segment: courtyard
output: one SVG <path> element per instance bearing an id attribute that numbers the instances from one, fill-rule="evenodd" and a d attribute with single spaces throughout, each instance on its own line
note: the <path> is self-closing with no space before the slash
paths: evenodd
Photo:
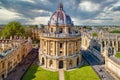
<path id="1" fill-rule="evenodd" d="M 21 80 L 59 80 L 58 73 L 59 72 L 54 72 L 42 69 L 42 68 L 37 65 L 32 65 L 23 77 L 23 79 Z"/>
<path id="2" fill-rule="evenodd" d="M 74 69 L 76 70 L 69 71 L 65 71 L 65 74 L 64 72 L 65 76 L 65 80 L 100 80 L 98 76 L 91 67 L 92 66 L 86 65 L 85 65 L 80 68 Z"/>
<path id="3" fill-rule="evenodd" d="M 64 71 L 64 73 L 65 75 L 64 74 L 65 80 L 100 80 L 98 76 L 91 67 L 92 66 L 86 65 L 83 66 L 74 70 L 68 71 Z M 24 75 L 22 80 L 59 80 L 59 76 L 58 72 L 54 72 L 42 69 L 42 68 L 36 65 L 32 65 L 28 70 L 25 75 Z"/>

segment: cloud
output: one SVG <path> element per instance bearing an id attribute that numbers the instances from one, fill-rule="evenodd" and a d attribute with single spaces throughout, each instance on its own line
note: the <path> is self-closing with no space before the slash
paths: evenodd
<path id="1" fill-rule="evenodd" d="M 88 12 L 98 11 L 100 6 L 99 4 L 90 2 L 91 1 L 85 1 L 79 4 L 79 8 L 83 11 Z"/>
<path id="2" fill-rule="evenodd" d="M 118 24 L 118 22 L 115 18 L 117 17 L 119 20 L 120 16 L 120 11 L 119 13 L 120 7 L 120 1 L 118 0 L 62 0 L 64 7 L 65 12 L 71 16 L 75 24 L 103 24 L 102 22 L 106 23 L 104 24 L 109 24 L 109 23 L 113 24 L 117 22 Z M 37 23 L 42 23 L 46 24 L 48 23 L 44 21 L 48 21 L 51 15 L 57 10 L 59 1 L 57 0 L 0 0 L 0 9 L 1 7 L 0 12 L 1 10 L 0 14 L 2 15 L 1 22 L 3 21 L 5 23 L 6 20 L 6 23 L 11 20 L 16 20 L 22 22 L 24 24 L 30 23 L 28 24 Z M 10 16 L 8 20 L 7 19 L 6 15 L 8 16 L 8 15 Z M 8 12 L 11 14 L 7 14 Z M 5 12 L 8 11 L 7 13 Z"/>
<path id="3" fill-rule="evenodd" d="M 116 11 L 120 11 L 120 6 L 116 6 L 118 7 L 115 7 L 111 10 Z"/>

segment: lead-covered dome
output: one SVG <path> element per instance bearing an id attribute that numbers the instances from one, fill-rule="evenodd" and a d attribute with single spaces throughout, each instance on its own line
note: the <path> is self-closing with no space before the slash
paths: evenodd
<path id="1" fill-rule="evenodd" d="M 63 9 L 63 6 L 61 2 L 60 2 L 58 6 L 58 10 L 51 16 L 49 23 L 49 25 L 69 25 L 73 26 L 73 23 L 69 15 L 67 15 Z"/>

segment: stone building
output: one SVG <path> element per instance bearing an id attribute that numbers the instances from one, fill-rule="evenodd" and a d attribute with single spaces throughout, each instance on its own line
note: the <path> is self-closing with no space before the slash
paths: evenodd
<path id="1" fill-rule="evenodd" d="M 105 34 L 101 34 L 100 38 L 101 46 L 101 52 L 104 57 L 104 54 L 105 56 L 104 51 L 106 48 L 107 47 L 109 47 L 109 52 L 110 52 L 112 53 L 108 55 L 110 56 L 111 55 L 116 55 L 116 52 L 120 52 L 120 34 L 117 34 L 113 33 L 115 34 L 111 33 L 103 33 Z"/>
<path id="2" fill-rule="evenodd" d="M 39 39 L 39 28 L 33 28 L 32 31 L 32 39 Z"/>
<path id="3" fill-rule="evenodd" d="M 0 50 L 1 48 L 0 55 L 0 80 L 2 80 L 7 77 L 7 76 L 15 67 L 17 65 L 21 62 L 23 58 L 25 58 L 30 51 L 31 51 L 32 47 L 32 43 L 31 39 L 1 39 L 0 42 Z"/>
<path id="4" fill-rule="evenodd" d="M 45 68 L 52 70 L 64 69 L 65 70 L 77 67 L 79 64 L 80 66 L 81 60 L 80 46 L 81 44 L 81 37 L 80 32 L 75 29 L 73 25 L 73 23 L 69 15 L 67 15 L 63 9 L 63 4 L 60 2 L 58 6 L 58 10 L 52 15 L 49 22 L 48 21 L 48 26 L 45 30 L 44 29 L 42 33 L 40 33 L 40 42 L 39 57 L 40 65 Z"/>

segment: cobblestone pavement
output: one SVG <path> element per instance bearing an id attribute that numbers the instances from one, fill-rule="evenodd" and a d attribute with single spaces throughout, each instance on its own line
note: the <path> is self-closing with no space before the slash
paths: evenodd
<path id="1" fill-rule="evenodd" d="M 63 69 L 59 69 L 59 80 L 64 80 L 64 70 Z"/>
<path id="2" fill-rule="evenodd" d="M 5 80 L 21 80 L 21 79 L 24 74 L 34 61 L 37 57 L 38 53 L 38 50 L 34 48 L 33 48 L 31 52 L 22 60 L 23 61 L 19 63 L 21 64 L 19 64 L 10 72 L 8 76 Z"/>

